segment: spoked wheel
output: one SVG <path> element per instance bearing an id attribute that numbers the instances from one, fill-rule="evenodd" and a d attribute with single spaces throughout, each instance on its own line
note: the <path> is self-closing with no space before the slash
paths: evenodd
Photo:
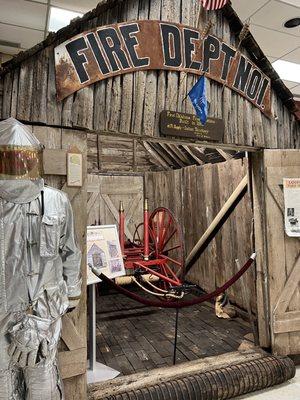
<path id="1" fill-rule="evenodd" d="M 171 287 L 180 285 L 183 281 L 184 277 L 184 254 L 183 237 L 180 225 L 171 211 L 167 208 L 159 207 L 153 211 L 149 219 L 150 240 L 154 249 L 154 255 L 155 259 L 164 259 L 166 263 L 159 265 L 160 273 L 168 279 L 160 279 L 159 288 L 167 290 Z"/>
<path id="2" fill-rule="evenodd" d="M 136 226 L 133 237 L 133 244 L 138 247 L 143 246 L 144 238 L 144 225 L 145 224 L 141 223 Z"/>

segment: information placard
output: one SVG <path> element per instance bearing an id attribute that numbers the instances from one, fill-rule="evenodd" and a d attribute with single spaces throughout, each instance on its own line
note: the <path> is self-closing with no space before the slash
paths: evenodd
<path id="1" fill-rule="evenodd" d="M 284 195 L 285 211 L 284 209 L 285 215 L 285 230 L 287 235 L 291 237 L 300 237 L 300 178 L 284 178 L 283 181 Z"/>
<path id="2" fill-rule="evenodd" d="M 173 111 L 163 110 L 160 115 L 160 131 L 162 135 L 169 136 L 179 137 L 184 138 L 189 138 L 208 141 L 215 141 L 222 142 L 224 134 L 224 123 L 222 119 L 212 118 L 208 118 L 206 123 L 203 127 L 199 119 L 196 115 L 184 113 Z"/>
<path id="3" fill-rule="evenodd" d="M 110 278 L 114 278 L 125 275 L 125 271 L 122 254 L 119 241 L 118 233 L 116 225 L 101 225 L 97 226 L 89 226 L 87 229 L 87 264 L 98 276 L 101 272 Z"/>

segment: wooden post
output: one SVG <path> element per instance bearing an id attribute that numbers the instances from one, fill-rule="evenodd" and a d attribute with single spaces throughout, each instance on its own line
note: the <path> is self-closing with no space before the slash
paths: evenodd
<path id="1" fill-rule="evenodd" d="M 254 222 L 254 232 L 255 250 L 257 255 L 256 260 L 256 280 L 257 302 L 257 315 L 258 321 L 259 343 L 261 347 L 268 348 L 270 344 L 269 305 L 267 282 L 268 271 L 266 243 L 265 239 L 266 235 L 265 218 L 264 176 L 264 171 L 263 152 L 249 154 L 250 166 L 252 173 L 253 212 Z"/>
<path id="2" fill-rule="evenodd" d="M 251 326 L 254 339 L 254 343 L 257 347 L 259 343 L 256 325 L 251 309 L 251 305 L 250 298 L 251 294 L 247 289 L 246 285 L 245 274 L 240 278 L 240 284 L 242 293 L 243 301 L 243 302 L 246 306 L 246 308 Z M 238 272 L 241 268 L 240 262 L 237 258 L 235 261 L 237 268 Z"/>

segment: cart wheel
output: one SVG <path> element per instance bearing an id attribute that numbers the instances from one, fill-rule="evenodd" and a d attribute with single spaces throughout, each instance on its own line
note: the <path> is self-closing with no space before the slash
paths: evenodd
<path id="1" fill-rule="evenodd" d="M 133 245 L 139 247 L 140 247 L 143 245 L 144 241 L 144 231 L 143 233 L 144 228 L 144 224 L 142 223 L 141 223 L 136 226 L 133 236 Z"/>
<path id="2" fill-rule="evenodd" d="M 184 259 L 184 252 L 183 237 L 181 228 L 173 213 L 168 208 L 160 207 L 153 211 L 149 219 L 149 231 L 152 244 L 154 248 L 156 260 L 157 259 L 165 258 L 167 263 L 161 266 L 161 273 L 166 276 L 179 282 L 183 281 L 185 272 Z M 164 280 L 163 288 L 167 289 L 172 285 Z"/>

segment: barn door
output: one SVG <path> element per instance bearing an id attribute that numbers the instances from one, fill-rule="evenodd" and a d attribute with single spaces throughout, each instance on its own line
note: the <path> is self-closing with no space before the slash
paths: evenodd
<path id="1" fill-rule="evenodd" d="M 300 150 L 268 150 L 264 153 L 263 164 L 263 170 L 264 182 L 263 187 L 265 205 L 264 238 L 264 244 L 261 248 L 258 244 L 258 250 L 265 253 L 262 257 L 258 257 L 258 262 L 264 262 L 266 266 L 264 279 L 267 286 L 265 300 L 267 304 L 268 315 L 270 332 L 270 344 L 274 353 L 285 355 L 290 354 L 300 354 L 300 237 L 290 237 L 285 233 L 284 224 L 284 207 L 283 178 L 300 178 Z"/>
<path id="2" fill-rule="evenodd" d="M 121 200 L 124 207 L 126 219 L 125 224 L 125 234 L 128 239 L 132 240 L 136 227 L 143 219 L 143 176 L 108 176 L 88 175 L 88 200 L 87 204 L 88 220 L 88 225 L 97 224 L 116 224 L 118 227 L 119 217 L 119 206 Z"/>

